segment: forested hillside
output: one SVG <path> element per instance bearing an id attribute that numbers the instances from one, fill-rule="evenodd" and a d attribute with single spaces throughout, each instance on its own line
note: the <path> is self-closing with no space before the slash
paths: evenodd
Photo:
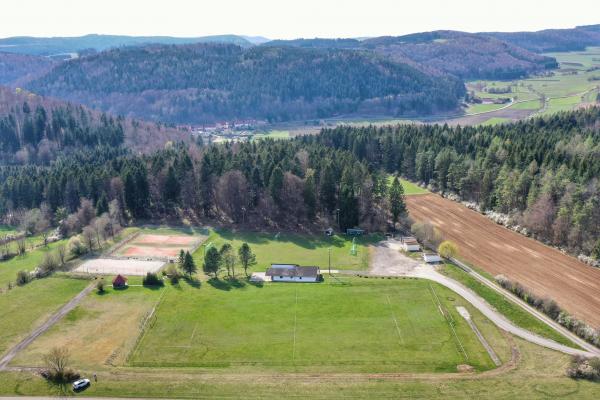
<path id="1" fill-rule="evenodd" d="M 268 42 L 265 46 L 275 45 L 308 48 L 319 48 L 369 50 L 394 61 L 408 64 L 426 72 L 436 74 L 450 74 L 465 79 L 515 79 L 557 67 L 556 60 L 536 54 L 524 49 L 487 36 L 454 31 L 434 31 L 395 37 L 377 37 L 361 41 L 353 39 L 304 39 Z"/>
<path id="2" fill-rule="evenodd" d="M 383 37 L 365 40 L 362 44 L 363 48 L 368 48 L 399 62 L 410 62 L 424 66 L 425 70 L 443 72 L 447 73 L 466 79 L 516 79 L 557 67 L 556 60 L 536 54 L 524 49 L 496 39 L 477 34 L 449 31 L 435 31 L 421 34 L 416 34 L 398 37 Z"/>
<path id="3" fill-rule="evenodd" d="M 465 91 L 462 81 L 449 76 L 433 77 L 412 67 L 377 57 L 370 53 L 353 51 L 304 49 L 287 47 L 256 47 L 246 50 L 234 45 L 199 44 L 179 46 L 152 46 L 117 49 L 63 63 L 43 77 L 29 84 L 28 88 L 37 93 L 59 97 L 97 107 L 109 112 L 169 122 L 203 123 L 229 119 L 255 118 L 276 121 L 320 118 L 353 113 L 401 116 L 420 115 L 456 109 Z"/>
<path id="4" fill-rule="evenodd" d="M 21 81 L 31 80 L 38 77 L 51 69 L 56 63 L 56 62 L 48 58 L 18 54 L 0 52 L 0 85 L 6 85 L 17 84 Z"/>
<path id="5" fill-rule="evenodd" d="M 99 146 L 118 147 L 124 144 L 136 150 L 146 151 L 164 146 L 165 141 L 185 139 L 189 134 L 160 126 L 108 115 L 90 110 L 84 107 L 41 97 L 24 91 L 0 87 L 0 164 L 47 164 L 63 152 L 85 147 L 90 148 Z"/>
<path id="6" fill-rule="evenodd" d="M 301 138 L 306 142 L 350 151 L 374 170 L 382 169 L 390 173 L 398 171 L 407 178 L 430 185 L 441 191 L 457 193 L 464 200 L 475 202 L 484 210 L 494 210 L 511 215 L 515 221 L 542 240 L 578 252 L 592 253 L 600 238 L 600 108 L 591 108 L 574 112 L 494 127 L 463 127 L 402 125 L 382 128 L 359 128 L 343 127 L 324 131 L 321 135 Z"/>
<path id="7" fill-rule="evenodd" d="M 538 53 L 549 52 L 580 51 L 589 46 L 600 46 L 600 25 L 591 25 L 589 26 L 582 26 L 571 29 L 551 29 L 534 32 L 490 32 L 485 34 Z"/>
<path id="8" fill-rule="evenodd" d="M 185 38 L 161 36 L 138 36 L 104 35 L 92 34 L 78 37 L 12 37 L 0 39 L 0 48 L 8 52 L 22 54 L 42 56 L 67 56 L 82 52 L 86 53 L 90 51 L 101 51 L 112 48 L 127 46 L 155 44 L 179 44 L 202 43 L 229 43 L 247 47 L 253 44 L 243 37 L 234 35 L 220 35 L 190 38 Z"/>

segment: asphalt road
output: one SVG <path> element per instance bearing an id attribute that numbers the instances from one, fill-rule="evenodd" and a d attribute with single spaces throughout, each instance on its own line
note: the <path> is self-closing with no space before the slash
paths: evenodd
<path id="1" fill-rule="evenodd" d="M 431 280 L 448 288 L 460 295 L 500 328 L 516 336 L 535 344 L 567 354 L 572 355 L 580 354 L 589 357 L 600 356 L 600 350 L 589 345 L 583 346 L 584 350 L 575 349 L 561 344 L 549 339 L 542 337 L 515 325 L 502 314 L 497 311 L 482 298 L 458 282 L 438 272 L 431 266 L 407 257 L 400 252 L 400 243 L 392 240 L 380 244 L 375 247 L 375 251 L 370 272 L 372 275 L 385 276 L 408 276 Z M 576 343 L 580 341 L 574 334 L 566 335 L 563 331 L 559 332 L 572 339 Z M 545 320 L 539 319 L 554 329 L 556 328 Z M 537 318 L 540 316 L 531 313 Z"/>

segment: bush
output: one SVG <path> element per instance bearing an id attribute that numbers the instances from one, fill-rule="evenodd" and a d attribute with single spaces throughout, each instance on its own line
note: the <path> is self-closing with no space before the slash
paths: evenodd
<path id="1" fill-rule="evenodd" d="M 69 252 L 73 255 L 73 256 L 78 257 L 86 253 L 87 252 L 87 248 L 86 248 L 78 237 L 73 237 L 69 240 L 68 245 Z"/>
<path id="2" fill-rule="evenodd" d="M 148 272 L 146 276 L 143 278 L 143 282 L 142 282 L 144 286 L 163 286 L 164 284 L 163 280 L 155 273 Z"/>
<path id="3" fill-rule="evenodd" d="M 438 249 L 438 253 L 443 257 L 447 259 L 450 259 L 456 257 L 458 253 L 458 248 L 456 244 L 454 242 L 446 240 L 439 245 Z"/>
<path id="4" fill-rule="evenodd" d="M 36 276 L 39 278 L 45 277 L 51 274 L 57 270 L 59 266 L 59 263 L 56 257 L 52 254 L 46 253 L 41 263 L 36 270 Z"/>
<path id="5" fill-rule="evenodd" d="M 584 379 L 594 381 L 600 381 L 600 358 L 597 357 L 589 359 L 578 355 L 573 357 L 571 362 L 567 370 L 567 375 L 574 379 Z"/>
<path id="6" fill-rule="evenodd" d="M 16 282 L 17 285 L 22 286 L 30 282 L 31 278 L 30 273 L 26 271 L 18 271 L 17 275 Z"/>

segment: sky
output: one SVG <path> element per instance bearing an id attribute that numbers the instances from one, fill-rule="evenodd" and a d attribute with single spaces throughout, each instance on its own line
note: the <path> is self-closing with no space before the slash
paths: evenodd
<path id="1" fill-rule="evenodd" d="M 404 34 L 441 29 L 451 29 L 471 32 L 537 30 L 548 28 L 568 28 L 580 25 L 600 23 L 597 0 L 544 1 L 540 0 L 410 0 L 217 0 L 206 1 L 192 0 L 1 0 L 0 13 L 0 37 L 21 36 L 77 36 L 91 33 L 147 36 L 154 35 L 189 37 L 223 34 L 258 35 L 274 39 L 326 37 L 360 37 Z"/>

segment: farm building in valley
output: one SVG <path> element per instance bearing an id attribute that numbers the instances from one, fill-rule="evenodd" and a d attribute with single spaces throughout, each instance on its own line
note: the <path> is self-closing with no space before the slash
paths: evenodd
<path id="1" fill-rule="evenodd" d="M 420 251 L 420 246 L 416 238 L 412 237 L 401 237 L 401 245 L 404 251 L 411 252 L 416 251 Z"/>
<path id="2" fill-rule="evenodd" d="M 272 264 L 265 274 L 268 278 L 269 276 L 273 282 L 315 282 L 319 281 L 320 273 L 319 267 L 311 266 L 301 266 L 293 264 Z"/>

